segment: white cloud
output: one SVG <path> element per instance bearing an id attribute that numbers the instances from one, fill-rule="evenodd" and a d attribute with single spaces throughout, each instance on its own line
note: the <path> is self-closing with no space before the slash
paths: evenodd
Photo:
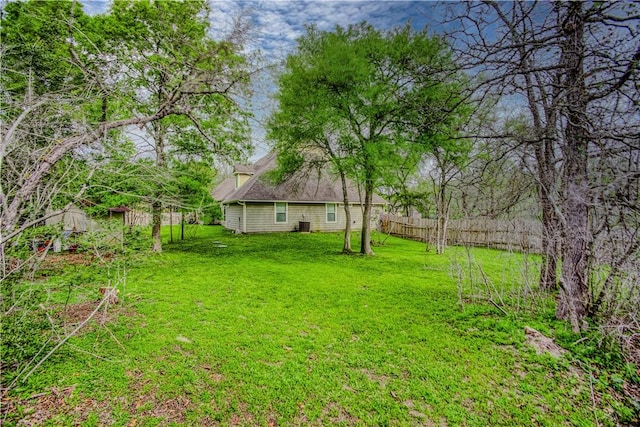
<path id="1" fill-rule="evenodd" d="M 331 31 L 338 25 L 344 27 L 366 21 L 379 28 L 384 29 L 405 24 L 409 19 L 417 29 L 423 27 L 425 20 L 425 11 L 429 3 L 413 1 L 321 1 L 243 0 L 211 0 L 214 27 L 229 31 L 231 22 L 243 11 L 247 14 L 252 24 L 252 41 L 248 47 L 249 50 L 261 50 L 267 57 L 277 59 L 282 58 L 294 48 L 296 39 L 305 33 L 305 26 L 312 24 L 322 31 Z"/>
<path id="2" fill-rule="evenodd" d="M 405 24 L 409 19 L 416 28 L 422 28 L 428 14 L 428 9 L 434 4 L 428 1 L 392 1 L 352 0 L 348 1 L 298 0 L 210 0 L 212 31 L 216 38 L 222 38 L 232 30 L 235 19 L 242 15 L 251 22 L 253 39 L 251 49 L 259 49 L 270 55 L 282 55 L 288 53 L 295 45 L 295 39 L 305 33 L 304 25 L 315 24 L 320 30 L 331 31 L 338 25 L 344 27 L 366 21 L 378 28 L 384 29 Z M 106 12 L 111 2 L 107 0 L 81 0 L 86 12 L 92 14 Z"/>
<path id="3" fill-rule="evenodd" d="M 83 8 L 84 12 L 90 15 L 94 15 L 102 13 L 107 11 L 110 2 L 106 0 L 82 0 Z"/>

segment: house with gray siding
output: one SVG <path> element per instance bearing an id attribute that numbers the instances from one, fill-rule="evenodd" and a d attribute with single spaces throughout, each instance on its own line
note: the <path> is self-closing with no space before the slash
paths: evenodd
<path id="1" fill-rule="evenodd" d="M 297 172 L 282 182 L 274 183 L 267 173 L 277 167 L 277 154 L 273 151 L 252 165 L 235 165 L 233 176 L 224 180 L 213 192 L 213 198 L 221 203 L 224 217 L 222 224 L 227 228 L 238 233 L 254 233 L 300 231 L 323 232 L 343 231 L 346 225 L 345 220 L 343 191 L 340 179 L 323 170 L 309 170 Z M 353 183 L 349 181 L 347 190 L 353 230 L 361 228 L 363 217 L 363 205 L 361 201 L 364 197 Z M 373 201 L 372 220 L 376 222 L 386 203 L 380 196 L 375 195 Z"/>

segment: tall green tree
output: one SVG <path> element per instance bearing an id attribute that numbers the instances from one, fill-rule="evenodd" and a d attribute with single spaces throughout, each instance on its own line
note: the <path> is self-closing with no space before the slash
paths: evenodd
<path id="1" fill-rule="evenodd" d="M 216 154 L 233 155 L 246 148 L 246 119 L 238 104 L 249 78 L 246 61 L 240 53 L 244 29 L 239 27 L 225 40 L 217 41 L 210 36 L 206 2 L 115 2 L 107 15 L 86 16 L 79 2 L 51 2 L 28 1 L 5 4 L 2 18 L 2 69 L 0 73 L 2 104 L 1 114 L 3 130 L 0 145 L 0 248 L 21 230 L 38 221 L 60 192 L 61 182 L 86 181 L 75 173 L 72 161 L 80 159 L 93 170 L 99 163 L 88 159 L 116 138 L 118 132 L 131 130 L 138 148 L 148 141 L 152 142 L 158 164 L 165 165 L 169 153 L 165 141 L 177 148 L 171 152 L 207 159 Z M 82 186 L 72 198 L 81 198 L 86 186 Z"/>
<path id="2" fill-rule="evenodd" d="M 399 165 L 407 154 L 414 151 L 423 152 L 440 143 L 461 116 L 462 99 L 459 95 L 463 79 L 453 71 L 453 62 L 446 42 L 441 38 L 429 36 L 425 31 L 417 32 L 408 26 L 381 32 L 365 22 L 347 28 L 337 27 L 333 32 L 323 32 L 309 26 L 306 34 L 298 40 L 296 52 L 289 56 L 279 82 L 279 111 L 272 116 L 269 127 L 280 151 L 299 151 L 309 147 L 318 149 L 328 156 L 339 173 L 356 180 L 364 190 L 363 202 L 364 206 L 360 251 L 364 254 L 373 254 L 370 243 L 372 197 L 377 186 L 381 185 L 386 173 Z"/>
<path id="3" fill-rule="evenodd" d="M 459 177 L 461 171 L 466 167 L 469 159 L 472 146 L 469 139 L 450 139 L 443 142 L 432 148 L 431 153 L 433 160 L 433 166 L 430 172 L 430 176 L 432 183 L 432 188 L 437 219 L 436 234 L 436 253 L 443 254 L 446 247 L 447 239 L 447 232 L 452 194 L 450 188 L 453 181 Z"/>
<path id="4" fill-rule="evenodd" d="M 183 212 L 190 211 L 199 215 L 205 211 L 209 211 L 218 204 L 212 198 L 213 183 L 216 173 L 211 167 L 210 163 L 203 161 L 189 161 L 176 163 L 171 170 L 176 182 L 177 190 L 176 206 L 180 208 Z"/>
<path id="5" fill-rule="evenodd" d="M 181 114 L 148 123 L 144 128 L 145 137 L 152 147 L 157 168 L 167 170 L 171 162 L 183 155 L 197 156 L 202 160 L 210 160 L 213 154 L 236 155 L 248 147 L 246 141 L 247 124 L 245 111 L 239 106 L 239 96 L 244 96 L 248 81 L 247 65 L 235 40 L 215 41 L 210 34 L 209 8 L 206 1 L 195 0 L 186 2 L 115 1 L 110 15 L 109 31 L 110 49 L 122 59 L 123 72 L 127 83 L 132 89 L 131 111 L 147 114 L 172 101 L 178 93 L 198 93 L 197 97 L 190 97 Z M 152 204 L 153 220 L 153 250 L 161 251 L 160 229 L 163 201 L 168 195 L 162 186 L 157 186 Z M 191 81 L 185 87 L 184 81 Z"/>
<path id="6" fill-rule="evenodd" d="M 386 199 L 389 204 L 388 209 L 392 214 L 398 214 L 407 217 L 411 216 L 416 212 L 424 213 L 429 202 L 427 201 L 429 192 L 423 191 L 419 187 L 421 179 L 419 175 L 420 165 L 423 160 L 423 156 L 419 153 L 412 154 L 408 152 L 402 163 L 396 168 L 392 170 L 386 175 L 382 186 L 378 187 L 380 193 Z"/>

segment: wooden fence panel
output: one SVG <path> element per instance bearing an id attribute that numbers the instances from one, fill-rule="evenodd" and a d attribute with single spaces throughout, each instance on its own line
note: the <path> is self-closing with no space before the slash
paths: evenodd
<path id="1" fill-rule="evenodd" d="M 152 214 L 148 212 L 142 210 L 136 209 L 131 209 L 126 216 L 126 224 L 129 226 L 148 226 L 152 224 Z M 181 213 L 177 212 L 163 212 L 162 215 L 161 225 L 165 226 L 171 224 L 176 225 L 180 224 L 181 220 Z"/>
<path id="2" fill-rule="evenodd" d="M 478 246 L 491 248 L 539 253 L 541 252 L 542 236 L 541 224 L 535 221 L 519 220 L 504 221 L 481 219 L 466 219 L 464 220 L 449 220 L 447 224 L 447 245 L 454 245 Z M 437 219 L 431 219 L 385 215 L 381 218 L 380 231 L 396 236 L 408 239 L 431 243 L 435 244 L 437 227 Z"/>

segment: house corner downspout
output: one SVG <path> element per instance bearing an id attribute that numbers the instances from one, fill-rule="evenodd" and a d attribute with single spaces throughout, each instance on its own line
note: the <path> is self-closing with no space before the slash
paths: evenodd
<path id="1" fill-rule="evenodd" d="M 246 203 L 241 201 L 238 201 L 238 205 L 239 204 L 243 207 L 242 224 L 242 233 L 245 234 L 246 234 L 246 215 L 247 211 L 246 207 Z"/>

